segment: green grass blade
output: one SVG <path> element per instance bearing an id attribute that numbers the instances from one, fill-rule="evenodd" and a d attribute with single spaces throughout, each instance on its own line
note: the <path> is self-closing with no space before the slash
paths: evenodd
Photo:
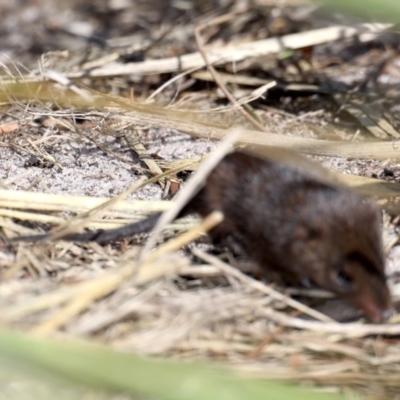
<path id="1" fill-rule="evenodd" d="M 243 378 L 221 368 L 214 368 L 203 365 L 145 358 L 114 351 L 105 347 L 82 343 L 63 342 L 31 337 L 27 335 L 13 333 L 5 331 L 0 331 L 0 364 L 10 359 L 23 364 L 25 368 L 29 366 L 34 370 L 48 371 L 59 376 L 81 384 L 89 385 L 98 389 L 104 389 L 148 397 L 175 400 L 219 400 L 223 399 L 236 400 L 283 400 L 295 398 L 299 400 L 330 400 L 343 399 L 342 396 L 315 392 L 292 385 Z"/>
<path id="2" fill-rule="evenodd" d="M 381 21 L 400 22 L 400 0 L 324 0 L 324 3 L 330 8 L 361 16 L 366 17 L 375 21 L 378 19 Z"/>

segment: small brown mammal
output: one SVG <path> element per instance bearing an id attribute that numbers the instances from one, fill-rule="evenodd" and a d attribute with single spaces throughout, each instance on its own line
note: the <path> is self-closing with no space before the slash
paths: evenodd
<path id="1" fill-rule="evenodd" d="M 349 190 L 330 185 L 296 169 L 275 161 L 262 159 L 245 153 L 237 152 L 226 156 L 211 173 L 202 189 L 193 198 L 182 211 L 179 216 L 195 213 L 205 216 L 216 210 L 223 211 L 224 221 L 209 234 L 215 242 L 232 235 L 242 246 L 250 258 L 264 268 L 272 268 L 281 274 L 285 280 L 295 283 L 312 283 L 335 293 L 364 312 L 371 321 L 380 323 L 388 319 L 391 313 L 391 301 L 384 270 L 384 256 L 381 243 L 380 215 L 377 207 L 363 199 Z M 91 232 L 71 235 L 62 239 L 105 242 L 148 230 L 154 226 L 160 214 L 156 214 L 141 222 L 109 231 Z M 16 240 L 36 241 L 48 237 L 46 235 L 16 238 Z"/>

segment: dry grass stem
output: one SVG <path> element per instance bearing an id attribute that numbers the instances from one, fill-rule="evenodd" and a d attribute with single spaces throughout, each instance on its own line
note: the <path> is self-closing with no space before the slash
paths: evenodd
<path id="1" fill-rule="evenodd" d="M 245 275 L 236 269 L 227 264 L 222 262 L 217 258 L 205 253 L 198 249 L 192 249 L 193 253 L 198 257 L 222 270 L 225 274 L 231 275 L 243 282 L 244 282 L 257 290 L 272 297 L 277 300 L 281 301 L 287 305 L 292 307 L 299 311 L 320 321 L 332 322 L 332 319 L 300 303 L 262 283 L 251 278 Z"/>
<path id="2" fill-rule="evenodd" d="M 231 15 L 225 15 L 207 23 L 199 25 L 195 29 L 195 36 L 197 45 L 200 53 L 203 59 L 208 70 L 219 87 L 223 92 L 227 98 L 234 106 L 238 108 L 244 117 L 252 123 L 258 130 L 263 131 L 265 130 L 263 125 L 242 107 L 238 103 L 229 91 L 210 61 L 210 60 L 204 46 L 203 40 L 201 36 L 201 31 L 206 28 L 212 26 L 231 20 L 235 16 Z"/>
<path id="3" fill-rule="evenodd" d="M 185 189 L 179 192 L 175 199 L 173 206 L 166 211 L 160 218 L 152 233 L 152 235 L 143 249 L 142 258 L 144 257 L 149 250 L 153 248 L 161 231 L 166 224 L 173 220 L 188 201 L 188 200 L 194 196 L 201 187 L 207 176 L 223 157 L 225 156 L 239 136 L 239 130 L 234 130 L 227 133 L 226 137 L 220 142 L 218 147 L 201 165 L 198 169 L 196 174 L 193 176 L 185 187 Z"/>
<path id="4" fill-rule="evenodd" d="M 360 41 L 372 40 L 376 37 L 375 35 L 391 27 L 387 24 L 377 24 L 373 26 L 366 24 L 361 29 L 347 26 L 335 26 L 307 31 L 299 33 L 287 35 L 279 39 L 275 38 L 267 39 L 216 50 L 208 50 L 207 52 L 210 64 L 216 65 L 223 64 L 228 62 L 233 63 L 243 60 L 249 57 L 258 57 L 279 52 L 288 49 L 297 49 L 333 41 L 339 39 L 349 38 L 359 35 Z M 159 74 L 204 67 L 205 63 L 200 53 L 193 53 L 177 58 L 176 57 L 157 60 L 124 64 L 120 64 L 116 63 L 111 66 L 105 66 L 86 71 L 73 72 L 66 75 L 69 79 L 75 79 L 83 77 L 104 77 L 121 76 L 133 74 Z"/>
<path id="5" fill-rule="evenodd" d="M 297 318 L 286 316 L 288 315 L 271 310 L 266 309 L 263 312 L 266 318 L 272 319 L 274 321 L 285 326 L 294 328 L 305 329 L 320 332 L 340 334 L 346 337 L 354 338 L 372 335 L 384 335 L 395 336 L 400 334 L 400 325 L 398 324 L 369 325 L 365 324 L 364 325 L 353 323 L 346 324 L 336 323 L 324 323 L 312 321 L 308 321 Z"/>
<path id="6" fill-rule="evenodd" d="M 40 0 L 15 7 L 11 1 L 3 15 L 3 47 L 7 50 L 0 65 L 0 162 L 0 226 L 2 233 L 0 248 L 0 324 L 41 334 L 101 341 L 122 351 L 179 359 L 225 363 L 238 373 L 261 378 L 298 381 L 327 386 L 329 390 L 360 393 L 368 398 L 396 398 L 399 389 L 400 327 L 397 313 L 386 325 L 366 324 L 359 312 L 331 294 L 318 289 L 288 288 L 279 291 L 257 279 L 261 271 L 239 251 L 230 252 L 213 246 L 204 234 L 222 221 L 223 215 L 216 211 L 203 220 L 191 216 L 173 221 L 188 201 L 196 194 L 213 168 L 234 147 L 289 166 L 329 184 L 343 186 L 376 200 L 384 211 L 383 227 L 388 279 L 395 310 L 400 302 L 398 217 L 400 171 L 398 62 L 397 35 L 388 24 L 361 24 L 346 16 L 346 25 L 337 25 L 337 19 L 306 0 L 223 1 L 147 2 L 104 2 L 87 7 L 82 0 L 68 4 Z M 69 233 L 87 229 L 110 229 L 122 226 L 163 211 L 154 231 L 103 244 L 56 240 Z M 57 230 L 50 241 L 11 244 L 7 238 L 51 230 Z M 54 49 L 54 45 L 62 51 L 51 51 L 38 57 L 37 49 Z M 82 26 L 92 32 L 82 35 Z"/>

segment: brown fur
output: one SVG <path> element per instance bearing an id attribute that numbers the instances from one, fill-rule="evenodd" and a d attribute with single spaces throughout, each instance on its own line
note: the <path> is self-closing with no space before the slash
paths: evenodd
<path id="1" fill-rule="evenodd" d="M 380 214 L 378 208 L 349 190 L 328 185 L 292 168 L 285 168 L 282 164 L 261 159 L 241 153 L 234 153 L 225 157 L 209 177 L 204 187 L 186 208 L 183 213 L 196 212 L 204 216 L 215 210 L 221 210 L 226 219 L 210 234 L 216 241 L 232 233 L 243 246 L 249 256 L 263 268 L 272 268 L 280 273 L 288 281 L 300 283 L 313 283 L 338 295 L 364 311 L 367 317 L 375 322 L 383 322 L 390 314 L 391 302 L 384 271 L 384 256 L 381 243 Z"/>
<path id="2" fill-rule="evenodd" d="M 390 316 L 391 302 L 384 271 L 384 256 L 381 243 L 380 214 L 378 208 L 349 190 L 330 185 L 317 179 L 313 176 L 278 162 L 266 160 L 238 152 L 226 156 L 209 176 L 204 186 L 182 211 L 180 216 L 195 212 L 204 217 L 216 209 L 224 213 L 224 221 L 209 234 L 215 242 L 230 236 L 240 243 L 248 255 L 263 268 L 271 268 L 281 274 L 286 281 L 305 284 L 312 283 L 335 293 L 363 311 L 368 318 L 375 322 L 382 322 Z M 144 221 L 114 230 L 70 235 L 62 239 L 103 242 L 116 239 L 151 229 L 159 217 L 154 214 Z M 47 237 L 42 235 L 15 239 L 35 241 Z"/>

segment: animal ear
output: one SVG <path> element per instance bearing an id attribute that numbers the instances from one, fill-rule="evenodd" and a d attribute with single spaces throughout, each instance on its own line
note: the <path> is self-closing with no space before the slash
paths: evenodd
<path id="1" fill-rule="evenodd" d="M 314 220 L 307 218 L 307 221 L 300 221 L 295 227 L 292 232 L 291 238 L 295 241 L 307 241 L 319 239 L 324 235 L 326 230 L 326 226 L 324 226 L 324 222 L 320 220 Z"/>
<path id="2" fill-rule="evenodd" d="M 292 233 L 292 241 L 303 241 L 307 240 L 308 236 L 307 228 L 306 228 L 303 226 L 297 226 L 293 232 Z"/>

